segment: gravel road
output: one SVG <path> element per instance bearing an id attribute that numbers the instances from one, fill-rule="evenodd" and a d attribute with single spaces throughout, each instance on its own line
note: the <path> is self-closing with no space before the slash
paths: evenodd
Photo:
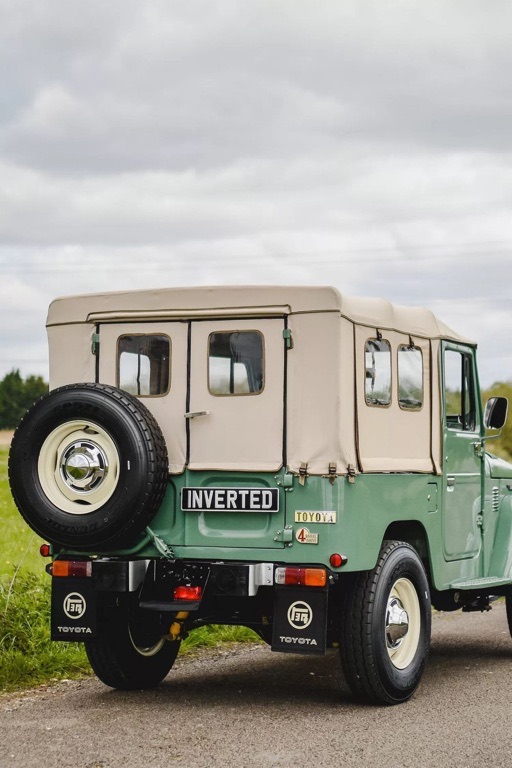
<path id="1" fill-rule="evenodd" d="M 311 768 L 366 768 L 435 768 L 512 768 L 512 645 L 503 604 L 496 604 L 490 614 L 435 614 L 431 654 L 421 687 L 409 703 L 390 708 L 355 705 L 342 677 L 335 651 L 322 658 L 274 654 L 265 646 L 242 647 L 179 660 L 163 685 L 157 690 L 130 694 L 109 690 L 95 679 L 61 683 L 20 694 L 0 696 L 0 767 L 7 768 L 146 768 L 153 766 L 203 768 Z"/>

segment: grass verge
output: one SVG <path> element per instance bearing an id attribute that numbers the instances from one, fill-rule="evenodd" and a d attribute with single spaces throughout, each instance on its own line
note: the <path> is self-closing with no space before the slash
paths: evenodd
<path id="1" fill-rule="evenodd" d="M 39 576 L 29 571 L 18 571 L 12 579 L 4 576 L 0 579 L 0 692 L 6 692 L 64 679 L 81 677 L 92 673 L 82 643 L 54 642 L 50 640 L 49 620 L 50 612 L 50 579 L 45 575 Z M 192 631 L 181 647 L 180 654 L 198 653 L 202 648 L 241 642 L 259 642 L 253 631 L 244 627 L 220 626 L 205 626 Z"/>
<path id="2" fill-rule="evenodd" d="M 64 678 L 75 677 L 89 673 L 90 669 L 82 644 L 50 642 L 49 636 L 50 581 L 27 571 L 19 571 L 16 576 L 10 579 L 4 576 L 0 581 L 0 691 L 10 691 Z"/>
<path id="3" fill-rule="evenodd" d="M 43 571 L 43 563 L 39 554 L 39 547 L 42 541 L 26 524 L 16 508 L 10 492 L 7 468 L 8 449 L 0 446 L 0 521 L 2 528 L 2 542 L 0 562 L 0 579 L 4 576 L 10 577 L 14 569 L 28 570 L 39 573 Z"/>

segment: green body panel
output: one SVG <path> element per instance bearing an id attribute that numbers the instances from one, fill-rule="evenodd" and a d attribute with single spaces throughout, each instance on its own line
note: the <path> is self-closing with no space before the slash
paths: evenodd
<path id="1" fill-rule="evenodd" d="M 167 543 L 171 546 L 179 557 L 184 557 L 183 550 L 189 553 L 205 549 L 209 550 L 203 554 L 190 556 L 207 558 L 216 557 L 219 549 L 237 549 L 239 559 L 247 548 L 254 549 L 281 550 L 284 546 L 283 541 L 275 540 L 278 531 L 283 529 L 285 517 L 285 498 L 284 489 L 280 488 L 279 512 L 181 512 L 181 490 L 185 487 L 224 488 L 278 488 L 275 474 L 258 473 L 214 472 L 192 472 L 187 470 L 183 474 L 171 477 L 168 490 L 161 508 L 151 525 L 151 529 Z"/>
<path id="2" fill-rule="evenodd" d="M 446 429 L 444 445 L 445 469 L 443 493 L 444 501 L 443 528 L 443 552 L 446 560 L 457 560 L 478 555 L 481 543 L 481 532 L 477 522 L 480 511 L 481 481 L 481 458 L 475 453 L 475 443 L 479 437 L 473 433 L 452 432 Z"/>
<path id="3" fill-rule="evenodd" d="M 512 479 L 512 465 L 504 460 L 491 454 L 487 454 L 487 459 L 489 466 L 490 477 L 495 478 Z"/>
<path id="4" fill-rule="evenodd" d="M 488 573 L 492 576 L 512 579 L 512 465 L 501 459 L 491 455 L 486 455 L 486 501 L 484 519 L 485 560 L 489 563 Z"/>
<path id="5" fill-rule="evenodd" d="M 322 564 L 330 568 L 329 559 L 334 552 L 347 557 L 347 564 L 333 571 L 343 572 L 369 570 L 375 565 L 383 540 L 387 537 L 409 540 L 429 563 L 433 585 L 439 590 L 447 589 L 455 582 L 469 581 L 487 576 L 512 579 L 512 492 L 488 475 L 483 529 L 476 523 L 480 511 L 480 497 L 477 489 L 470 516 L 465 517 L 468 547 L 454 558 L 445 554 L 445 542 L 449 528 L 442 518 L 453 509 L 443 509 L 445 477 L 425 474 L 361 474 L 352 482 L 341 476 L 332 483 L 328 477 L 308 477 L 302 486 L 298 478 L 287 475 L 185 471 L 182 475 L 172 477 L 162 506 L 151 525 L 151 531 L 170 546 L 175 557 L 186 559 L 278 562 L 288 564 Z M 224 487 L 277 487 L 280 491 L 280 511 L 275 513 L 219 512 L 181 512 L 180 490 L 187 486 Z M 137 547 L 125 553 L 142 557 L 158 557 L 159 553 L 149 535 L 145 536 Z M 312 536 L 307 538 L 318 543 L 301 543 L 297 538 L 298 532 L 305 527 Z M 331 518 L 336 512 L 336 522 L 319 522 Z"/>
<path id="6" fill-rule="evenodd" d="M 497 509 L 493 516 L 494 526 L 489 529 L 489 552 L 490 567 L 489 571 L 490 575 L 497 577 L 504 577 L 508 579 L 512 579 L 512 493 L 509 489 L 505 496 L 501 498 L 501 502 L 496 505 Z"/>

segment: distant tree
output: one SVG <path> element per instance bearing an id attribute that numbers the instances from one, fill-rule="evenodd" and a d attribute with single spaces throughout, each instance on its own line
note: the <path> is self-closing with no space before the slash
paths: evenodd
<path id="1" fill-rule="evenodd" d="M 24 379 L 21 376 L 19 370 L 13 370 L 4 377 L 0 382 L 0 429 L 14 429 L 26 411 L 32 404 L 37 399 L 48 391 L 48 385 L 41 376 L 36 376 L 32 375 Z"/>

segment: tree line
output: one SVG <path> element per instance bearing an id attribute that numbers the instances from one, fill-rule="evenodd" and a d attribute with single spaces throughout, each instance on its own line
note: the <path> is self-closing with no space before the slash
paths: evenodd
<path id="1" fill-rule="evenodd" d="M 33 402 L 48 391 L 48 385 L 41 376 L 31 375 L 23 379 L 19 370 L 13 370 L 0 381 L 0 429 L 10 430 L 16 428 L 23 415 Z"/>

